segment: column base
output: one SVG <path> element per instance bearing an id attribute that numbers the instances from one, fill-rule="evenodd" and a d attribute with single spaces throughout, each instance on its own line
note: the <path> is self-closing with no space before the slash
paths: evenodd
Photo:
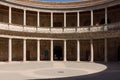
<path id="1" fill-rule="evenodd" d="M 63 60 L 65 62 L 68 60 Z"/>
<path id="2" fill-rule="evenodd" d="M 40 62 L 40 60 L 37 60 L 37 62 Z"/>
<path id="3" fill-rule="evenodd" d="M 77 62 L 80 62 L 80 60 L 77 60 Z"/>
<path id="4" fill-rule="evenodd" d="M 26 62 L 26 60 L 23 60 L 23 62 Z"/>
<path id="5" fill-rule="evenodd" d="M 90 61 L 92 63 L 95 61 Z"/>

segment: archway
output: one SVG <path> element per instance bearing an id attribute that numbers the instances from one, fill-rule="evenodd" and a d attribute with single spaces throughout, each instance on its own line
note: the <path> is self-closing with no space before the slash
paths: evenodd
<path id="1" fill-rule="evenodd" d="M 55 46 L 54 49 L 54 60 L 63 60 L 63 50 L 61 46 Z"/>
<path id="2" fill-rule="evenodd" d="M 117 54 L 118 58 L 117 56 L 119 62 L 120 60 L 120 46 L 118 46 L 118 50 Z"/>

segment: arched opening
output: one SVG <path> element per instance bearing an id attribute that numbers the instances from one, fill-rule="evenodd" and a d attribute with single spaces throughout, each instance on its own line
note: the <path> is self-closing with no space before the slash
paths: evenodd
<path id="1" fill-rule="evenodd" d="M 118 46 L 118 52 L 117 53 L 118 57 L 118 61 L 120 61 L 120 46 Z"/>
<path id="2" fill-rule="evenodd" d="M 63 60 L 63 50 L 61 46 L 55 46 L 54 49 L 54 60 Z"/>

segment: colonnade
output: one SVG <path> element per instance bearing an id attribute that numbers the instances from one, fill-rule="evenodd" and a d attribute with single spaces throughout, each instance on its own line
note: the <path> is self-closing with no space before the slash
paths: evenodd
<path id="1" fill-rule="evenodd" d="M 12 42 L 13 38 L 9 38 L 8 43 L 8 61 L 11 62 L 12 60 Z M 90 39 L 90 62 L 94 62 L 94 52 L 93 39 Z M 37 42 L 37 49 L 36 49 L 37 51 L 36 55 L 37 53 L 37 61 L 41 61 L 40 56 L 40 49 L 41 51 L 40 46 L 40 41 L 42 40 L 38 39 L 36 40 Z M 55 55 L 53 55 L 54 51 L 53 52 L 54 46 L 54 40 L 50 40 L 50 49 L 51 53 L 50 51 L 51 55 L 50 53 L 51 57 L 50 55 L 50 61 L 54 61 L 53 57 L 54 58 L 53 56 Z M 81 48 L 80 41 L 81 40 L 76 40 L 77 44 L 77 59 L 76 59 L 78 62 L 81 61 L 80 58 L 80 48 L 81 50 L 80 46 Z M 64 48 L 63 52 L 64 58 L 63 56 L 63 61 L 67 61 L 67 43 L 66 45 L 67 41 L 68 40 L 64 40 Z M 26 42 L 27 39 L 23 39 L 23 61 L 27 61 L 26 58 L 26 46 L 27 42 L 26 44 L 27 40 Z M 107 38 L 105 38 L 104 41 L 104 46 L 103 46 L 105 50 L 104 51 L 104 61 L 107 62 Z"/>
<path id="2" fill-rule="evenodd" d="M 12 22 L 12 8 L 13 7 L 9 6 L 9 24 L 13 23 Z M 91 20 L 91 25 L 89 26 L 93 26 L 94 24 L 94 17 L 93 19 L 94 15 L 94 10 L 90 10 Z M 24 9 L 23 12 L 23 25 L 26 26 L 26 11 L 28 10 Z M 40 11 L 36 11 L 37 13 L 37 27 L 40 27 Z M 50 19 L 51 23 L 50 21 L 50 26 L 52 29 L 53 25 L 53 14 L 57 12 L 50 12 L 51 16 L 50 14 Z M 77 13 L 77 27 L 80 27 L 80 16 L 79 18 L 80 14 L 80 11 L 75 12 Z M 66 14 L 71 12 L 60 12 L 64 14 L 64 27 L 66 27 Z M 107 8 L 105 8 L 105 24 L 107 24 L 108 17 L 107 13 L 108 15 L 107 11 Z"/>

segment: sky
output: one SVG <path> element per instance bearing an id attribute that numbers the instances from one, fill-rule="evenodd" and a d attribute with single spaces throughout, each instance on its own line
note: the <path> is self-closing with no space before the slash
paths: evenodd
<path id="1" fill-rule="evenodd" d="M 72 2 L 81 1 L 85 1 L 83 0 L 37 0 L 35 1 L 46 2 Z"/>

